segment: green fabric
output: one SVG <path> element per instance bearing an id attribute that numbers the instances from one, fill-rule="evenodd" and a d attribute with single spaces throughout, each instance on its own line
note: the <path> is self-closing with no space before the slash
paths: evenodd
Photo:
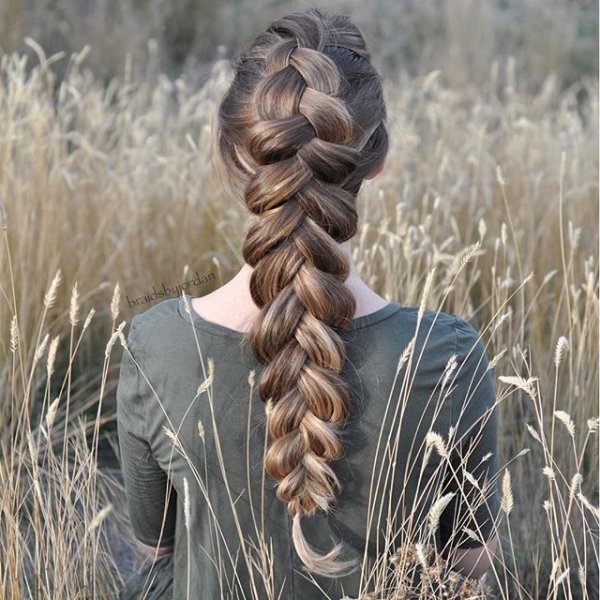
<path id="1" fill-rule="evenodd" d="M 129 352 L 124 350 L 117 393 L 117 419 L 120 451 L 131 526 L 136 537 L 146 545 L 173 546 L 173 585 L 164 597 L 206 599 L 254 597 L 250 591 L 252 579 L 259 598 L 270 597 L 260 575 L 241 553 L 238 525 L 255 562 L 259 540 L 256 531 L 264 523 L 264 538 L 272 558 L 272 598 L 308 600 L 358 595 L 361 570 L 337 579 L 306 574 L 293 547 L 287 505 L 276 498 L 274 481 L 266 475 L 263 489 L 263 453 L 265 442 L 265 408 L 256 388 L 262 368 L 242 333 L 186 312 L 183 297 L 163 300 L 133 318 L 128 336 Z M 418 308 L 392 303 L 371 314 L 355 319 L 343 333 L 348 355 L 343 374 L 351 389 L 352 413 L 341 433 L 345 456 L 331 464 L 343 487 L 330 514 L 301 519 L 307 541 L 321 552 L 331 549 L 335 540 L 348 543 L 348 556 L 363 558 L 365 548 L 372 565 L 384 549 L 387 506 L 392 506 L 393 527 L 412 530 L 412 541 L 427 541 L 427 513 L 433 502 L 448 491 L 457 493 L 443 512 L 434 542 L 439 546 L 477 547 L 478 543 L 461 530 L 465 525 L 487 539 L 499 509 L 497 438 L 497 413 L 493 380 L 483 343 L 472 325 L 456 315 L 425 310 L 416 339 L 413 359 L 398 368 L 399 359 L 416 331 Z M 431 429 L 446 438 L 452 425 L 459 443 L 446 462 L 434 449 L 424 470 L 420 473 L 426 433 Z M 461 460 L 483 488 L 486 498 L 473 513 L 459 489 L 464 477 Z M 376 450 L 380 436 L 382 448 L 389 436 L 399 439 L 393 476 L 388 453 Z M 372 512 L 369 538 L 366 542 L 370 487 L 378 490 L 376 504 L 385 510 Z M 208 358 L 214 362 L 214 379 L 208 390 L 198 390 L 208 374 Z M 189 537 L 184 518 L 184 476 L 189 489 Z M 442 388 L 442 377 L 452 354 L 457 362 Z M 181 450 L 164 431 L 165 427 L 177 432 Z M 386 551 L 391 552 L 404 540 L 399 533 Z M 256 384 L 252 392 L 248 377 L 254 370 Z M 443 486 L 434 497 L 435 481 Z M 218 447 L 224 463 L 224 475 L 220 465 Z M 203 437 L 199 436 L 198 421 L 203 426 Z M 445 465 L 435 473 L 438 462 Z M 474 495 L 477 488 L 467 483 Z"/>
<path id="2" fill-rule="evenodd" d="M 139 600 L 142 598 L 145 600 L 160 600 L 173 597 L 173 554 L 169 554 L 156 559 L 152 558 L 147 558 L 141 566 L 139 570 L 130 577 L 120 591 L 117 600 Z"/>

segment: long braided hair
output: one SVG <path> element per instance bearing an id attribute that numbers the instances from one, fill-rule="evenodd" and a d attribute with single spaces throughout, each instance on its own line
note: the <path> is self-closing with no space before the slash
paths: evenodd
<path id="1" fill-rule="evenodd" d="M 258 386 L 259 395 L 267 404 L 267 430 L 270 443 L 265 458 L 265 471 L 277 481 L 277 497 L 288 504 L 295 549 L 308 571 L 334 577 L 356 566 L 356 561 L 339 559 L 343 544 L 339 543 L 324 556 L 310 546 L 302 533 L 300 518 L 313 515 L 318 508 L 328 511 L 342 485 L 328 462 L 343 454 L 338 433 L 349 415 L 349 387 L 340 374 L 347 354 L 341 333 L 354 317 L 357 302 L 345 283 L 350 271 L 349 261 L 338 244 L 352 238 L 358 230 L 356 198 L 364 177 L 383 164 L 389 145 L 381 78 L 373 66 L 362 34 L 347 16 L 333 15 L 314 8 L 277 18 L 234 58 L 234 78 L 219 107 L 215 143 L 221 164 L 217 166 L 244 199 L 252 220 L 243 243 L 243 258 L 253 268 L 249 292 L 260 311 L 246 336 L 264 367 Z"/>

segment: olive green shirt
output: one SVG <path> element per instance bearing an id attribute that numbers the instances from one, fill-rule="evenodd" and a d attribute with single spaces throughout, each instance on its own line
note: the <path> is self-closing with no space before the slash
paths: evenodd
<path id="1" fill-rule="evenodd" d="M 270 598 L 305 600 L 359 596 L 360 569 L 339 579 L 313 575 L 311 581 L 293 547 L 287 504 L 277 499 L 274 481 L 264 473 L 265 409 L 257 388 L 262 368 L 243 334 L 203 318 L 192 309 L 188 314 L 183 296 L 161 301 L 133 318 L 127 339 L 129 350 L 123 352 L 117 395 L 117 418 L 120 450 L 129 515 L 134 534 L 144 544 L 164 547 L 174 544 L 173 599 Z M 464 527 L 488 539 L 499 510 L 496 400 L 492 374 L 481 337 L 469 323 L 456 315 L 426 310 L 417 331 L 418 309 L 393 302 L 373 313 L 354 319 L 342 335 L 347 347 L 347 358 L 342 375 L 351 388 L 351 416 L 342 431 L 343 457 L 330 463 L 342 485 L 332 511 L 301 519 L 307 542 L 325 553 L 338 541 L 347 543 L 347 556 L 363 558 L 365 551 L 371 567 L 383 552 L 391 552 L 406 540 L 401 531 L 410 532 L 411 541 L 430 543 L 428 513 L 433 502 L 453 492 L 432 535 L 437 547 L 474 547 L 480 545 Z M 451 431 L 454 437 L 447 460 L 441 457 L 442 450 L 424 443 L 430 429 L 447 441 Z M 258 570 L 260 547 L 266 548 L 271 581 L 266 584 Z M 464 468 L 480 483 L 481 493 L 464 478 Z M 211 382 L 201 387 L 208 377 L 209 358 L 215 366 Z M 385 545 L 386 526 L 392 527 L 393 543 Z M 247 562 L 240 546 L 240 535 L 252 560 Z M 405 352 L 416 331 L 413 353 Z M 423 467 L 426 450 L 430 457 Z"/>

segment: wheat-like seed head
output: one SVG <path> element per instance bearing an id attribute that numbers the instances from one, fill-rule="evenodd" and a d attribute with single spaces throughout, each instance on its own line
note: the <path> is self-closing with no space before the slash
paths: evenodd
<path id="1" fill-rule="evenodd" d="M 434 535 L 435 531 L 436 531 L 439 524 L 439 520 L 444 510 L 450 501 L 456 494 L 455 492 L 449 492 L 438 499 L 431 507 L 429 511 L 428 516 L 429 529 L 430 535 Z"/>
<path id="2" fill-rule="evenodd" d="M 503 246 L 507 245 L 508 236 L 507 231 L 507 226 L 505 222 L 503 222 L 501 226 L 501 241 Z"/>
<path id="3" fill-rule="evenodd" d="M 427 307 L 427 304 L 432 287 L 435 274 L 435 266 L 428 273 L 426 279 L 423 289 L 419 306 L 417 319 L 417 323 L 420 323 L 425 312 Z"/>
<path id="4" fill-rule="evenodd" d="M 56 357 L 58 347 L 59 339 L 59 335 L 56 335 L 52 340 L 49 347 L 47 362 L 47 375 L 49 379 L 54 371 L 54 365 Z"/>
<path id="5" fill-rule="evenodd" d="M 50 405 L 47 411 L 45 420 L 47 429 L 49 433 L 52 426 L 58 409 L 59 397 L 57 397 Z"/>
<path id="6" fill-rule="evenodd" d="M 482 245 L 480 240 L 477 240 L 476 242 L 467 248 L 463 255 L 461 259 L 458 267 L 457 272 L 461 272 L 466 265 L 474 256 L 482 254 Z"/>
<path id="7" fill-rule="evenodd" d="M 557 587 L 565 580 L 568 575 L 570 571 L 570 568 L 567 567 L 567 568 L 557 579 L 555 583 L 555 587 Z"/>
<path id="8" fill-rule="evenodd" d="M 37 363 L 41 358 L 44 353 L 49 340 L 49 335 L 50 334 L 46 333 L 41 343 L 36 350 L 36 351 L 34 359 L 34 363 Z"/>
<path id="9" fill-rule="evenodd" d="M 506 320 L 510 320 L 513 316 L 513 312 L 512 307 L 508 307 L 510 308 L 504 313 L 497 318 L 494 324 L 493 329 L 492 331 L 495 332 Z M 502 351 L 504 352 L 507 350 L 505 349 Z"/>
<path id="10" fill-rule="evenodd" d="M 582 231 L 581 227 L 574 228 L 571 220 L 569 220 L 569 242 L 573 251 L 574 251 L 578 248 L 581 236 Z"/>
<path id="11" fill-rule="evenodd" d="M 413 350 L 415 343 L 416 333 L 411 339 L 401 354 L 398 361 L 396 372 L 400 371 L 403 366 L 408 360 Z"/>
<path id="12" fill-rule="evenodd" d="M 464 469 L 463 468 L 463 472 L 465 479 L 471 483 L 475 488 L 479 490 L 481 489 L 479 483 L 475 477 L 468 470 Z"/>
<path id="13" fill-rule="evenodd" d="M 445 442 L 442 436 L 438 432 L 429 431 L 426 435 L 425 441 L 427 447 L 433 446 L 437 451 L 441 457 L 448 459 L 449 455 Z"/>
<path id="14" fill-rule="evenodd" d="M 597 432 L 600 427 L 600 418 L 596 417 L 597 418 L 588 419 L 587 422 L 588 429 L 590 433 Z"/>
<path id="15" fill-rule="evenodd" d="M 79 321 L 79 299 L 78 284 L 79 283 L 75 282 L 72 291 L 70 303 L 69 316 L 69 320 L 72 326 L 75 327 Z"/>
<path id="16" fill-rule="evenodd" d="M 95 530 L 102 522 L 105 518 L 111 511 L 113 507 L 112 504 L 109 503 L 100 510 L 93 518 L 90 523 L 88 527 L 88 532 Z"/>
<path id="17" fill-rule="evenodd" d="M 586 586 L 586 578 L 584 565 L 580 564 L 577 571 L 579 583 L 584 590 Z"/>
<path id="18" fill-rule="evenodd" d="M 445 366 L 443 376 L 442 385 L 442 389 L 445 388 L 449 380 L 456 368 L 458 363 L 456 354 L 452 354 Z"/>
<path id="19" fill-rule="evenodd" d="M 272 408 L 272 401 L 270 397 L 265 403 L 265 412 L 267 416 L 269 416 L 271 412 Z"/>
<path id="20" fill-rule="evenodd" d="M 560 420 L 565 426 L 570 436 L 574 438 L 575 432 L 575 427 L 574 423 L 569 414 L 562 410 L 558 410 L 554 412 L 554 416 Z"/>
<path id="21" fill-rule="evenodd" d="M 88 313 L 82 329 L 82 333 L 88 328 L 95 313 L 96 312 L 94 308 L 92 307 Z"/>
<path id="22" fill-rule="evenodd" d="M 415 547 L 416 555 L 419 561 L 425 570 L 427 570 L 429 565 L 428 564 L 427 558 L 425 554 L 423 543 L 419 542 L 417 542 L 416 544 L 415 542 Z"/>
<path id="23" fill-rule="evenodd" d="M 38 455 L 36 446 L 34 441 L 32 432 L 28 430 L 26 433 L 26 437 L 29 451 L 32 464 L 37 465 L 37 455 Z"/>
<path id="24" fill-rule="evenodd" d="M 62 270 L 58 269 L 44 297 L 44 306 L 48 309 L 52 307 L 56 299 L 57 289 L 61 279 L 61 271 Z"/>
<path id="25" fill-rule="evenodd" d="M 487 232 L 487 227 L 484 219 L 480 218 L 478 225 L 478 231 L 481 241 L 484 238 Z"/>
<path id="26" fill-rule="evenodd" d="M 583 482 L 583 476 L 578 472 L 573 475 L 570 486 L 569 491 L 569 495 L 570 499 L 574 498 L 577 492 L 577 489 L 581 487 L 581 483 Z"/>
<path id="27" fill-rule="evenodd" d="M 184 485 L 184 520 L 185 526 L 188 532 L 190 532 L 191 524 L 191 510 L 190 501 L 189 486 L 187 478 L 184 475 L 183 479 Z"/>
<path id="28" fill-rule="evenodd" d="M 208 375 L 207 377 L 198 388 L 197 395 L 201 395 L 204 392 L 208 390 L 214 381 L 214 362 L 212 358 L 208 358 Z"/>
<path id="29" fill-rule="evenodd" d="M 594 514 L 597 519 L 600 519 L 600 507 L 593 506 L 591 503 L 581 492 L 577 492 L 576 496 L 588 510 Z"/>
<path id="30" fill-rule="evenodd" d="M 114 288 L 112 299 L 111 298 L 110 310 L 113 321 L 115 321 L 118 317 L 119 311 L 120 291 L 120 287 L 118 281 Z"/>
<path id="31" fill-rule="evenodd" d="M 473 530 L 465 526 L 462 529 L 469 537 L 470 538 L 480 543 L 481 543 L 481 539 L 479 535 Z"/>
<path id="32" fill-rule="evenodd" d="M 519 376 L 499 376 L 499 380 L 503 382 L 516 387 L 526 392 L 529 396 L 534 397 L 535 395 L 535 390 L 534 383 L 539 379 L 535 377 L 532 377 L 525 379 Z"/>
<path id="33" fill-rule="evenodd" d="M 110 338 L 105 349 L 105 357 L 109 358 L 112 347 L 118 338 L 123 348 L 127 351 L 129 350 L 129 346 L 125 337 L 122 331 L 126 324 L 126 321 L 122 321 L 113 333 Z"/>
<path id="34" fill-rule="evenodd" d="M 18 347 L 19 331 L 17 317 L 14 313 L 11 319 L 10 330 L 10 348 L 12 353 L 15 355 Z"/>
<path id="35" fill-rule="evenodd" d="M 496 165 L 496 178 L 500 186 L 504 187 L 506 184 L 500 165 Z"/>
<path id="36" fill-rule="evenodd" d="M 559 368 L 560 364 L 561 364 L 565 354 L 570 348 L 568 340 L 565 336 L 560 336 L 560 337 L 557 343 L 555 351 L 554 360 L 556 368 Z"/>
<path id="37" fill-rule="evenodd" d="M 511 480 L 510 471 L 507 469 L 505 469 L 502 482 L 502 488 L 501 509 L 508 515 L 512 510 L 514 506 L 514 501 L 511 486 Z"/>
<path id="38" fill-rule="evenodd" d="M 182 446 L 178 436 L 174 431 L 163 425 L 162 428 L 165 433 L 169 439 L 170 439 L 174 446 L 178 448 L 178 449 L 182 449 Z"/>
<path id="39" fill-rule="evenodd" d="M 530 424 L 526 423 L 526 427 L 529 432 L 533 438 L 541 444 L 542 444 L 543 446 L 542 441 L 537 432 Z"/>

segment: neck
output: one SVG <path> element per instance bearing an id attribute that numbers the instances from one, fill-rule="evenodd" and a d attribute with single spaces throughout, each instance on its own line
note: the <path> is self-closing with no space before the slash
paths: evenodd
<path id="1" fill-rule="evenodd" d="M 248 331 L 253 320 L 260 310 L 254 302 L 250 293 L 250 278 L 254 268 L 245 263 L 237 274 L 224 285 L 206 296 L 194 298 L 192 303 L 197 313 L 209 320 L 220 323 L 230 328 L 240 331 Z M 345 252 L 350 261 L 350 272 L 345 284 L 356 299 L 356 307 L 355 318 L 376 311 L 389 303 L 383 298 L 370 289 L 368 285 L 362 281 L 352 262 L 350 241 L 340 244 L 340 248 Z"/>
<path id="2" fill-rule="evenodd" d="M 388 302 L 377 294 L 361 279 L 352 260 L 350 240 L 339 244 L 340 247 L 348 257 L 350 264 L 350 272 L 345 284 L 355 296 L 357 303 L 357 313 L 359 314 L 371 312 L 372 309 L 376 309 Z M 254 268 L 245 263 L 240 270 L 224 287 L 227 291 L 235 300 L 235 304 L 239 306 L 240 312 L 249 313 L 254 313 L 258 312 L 258 308 L 252 299 L 249 289 L 250 278 Z"/>

